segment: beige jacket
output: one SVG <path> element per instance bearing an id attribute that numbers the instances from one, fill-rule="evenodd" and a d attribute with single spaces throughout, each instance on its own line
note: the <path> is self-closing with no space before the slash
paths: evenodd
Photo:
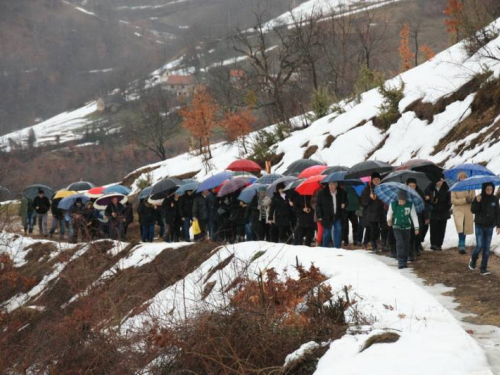
<path id="1" fill-rule="evenodd" d="M 463 192 L 451 192 L 451 201 L 453 205 L 453 215 L 456 227 L 458 233 L 463 233 L 467 235 L 474 234 L 474 225 L 473 221 L 474 219 L 473 215 L 471 211 L 471 204 L 466 202 L 466 198 L 468 197 L 472 200 L 475 196 L 475 191 L 465 191 Z"/>

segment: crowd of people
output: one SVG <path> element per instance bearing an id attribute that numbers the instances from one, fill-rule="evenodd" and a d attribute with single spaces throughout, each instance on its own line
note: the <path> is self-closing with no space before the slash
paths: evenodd
<path id="1" fill-rule="evenodd" d="M 164 199 L 153 201 L 142 198 L 138 203 L 137 211 L 142 242 L 154 242 L 157 226 L 159 238 L 167 242 L 210 240 L 229 243 L 256 240 L 307 246 L 340 247 L 352 246 L 370 249 L 374 252 L 387 252 L 389 256 L 396 258 L 400 269 L 405 268 L 421 254 L 425 237 L 430 231 L 430 250 L 441 252 L 449 218 L 453 215 L 458 235 L 458 252 L 466 254 L 466 236 L 476 233 L 476 247 L 471 255 L 469 266 L 473 270 L 482 252 L 481 274 L 489 274 L 487 267 L 494 227 L 500 228 L 500 206 L 492 183 L 485 183 L 481 193 L 476 195 L 475 191 L 451 192 L 444 176 L 434 182 L 424 191 L 419 190 L 416 179 L 408 178 L 405 185 L 421 196 L 426 208 L 419 213 L 408 197 L 408 190 L 399 190 L 396 200 L 388 204 L 379 198 L 374 189 L 381 184 L 381 175 L 375 171 L 362 191 L 334 182 L 327 183 L 313 195 L 301 195 L 293 189 L 285 190 L 285 183 L 278 183 L 272 197 L 266 194 L 267 186 L 259 187 L 253 199 L 248 203 L 238 199 L 241 189 L 219 198 L 215 189 L 202 191 L 188 190 L 181 195 L 171 191 Z M 34 222 L 38 223 L 41 235 L 52 236 L 58 228 L 62 239 L 67 231 L 72 242 L 107 237 L 114 239 L 126 239 L 128 226 L 134 221 L 134 211 L 131 202 L 121 204 L 118 198 L 113 199 L 104 211 L 95 209 L 93 199 L 85 204 L 79 198 L 67 212 L 58 208 L 58 199 L 50 201 L 41 189 L 34 200 L 22 199 L 21 211 L 25 232 L 33 233 Z M 48 212 L 52 214 L 52 227 L 48 230 Z M 468 177 L 466 173 L 460 173 L 457 178 L 462 181 Z"/>

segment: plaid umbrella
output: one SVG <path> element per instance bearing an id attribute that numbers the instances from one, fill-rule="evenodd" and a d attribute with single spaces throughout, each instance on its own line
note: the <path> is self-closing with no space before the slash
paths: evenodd
<path id="1" fill-rule="evenodd" d="M 255 183 L 261 184 L 265 184 L 269 185 L 282 178 L 283 176 L 280 174 L 267 174 L 269 175 L 265 175 L 256 180 Z"/>
<path id="2" fill-rule="evenodd" d="M 273 195 L 276 191 L 276 187 L 279 183 L 283 182 L 286 186 L 287 185 L 291 182 L 297 180 L 297 177 L 289 176 L 284 176 L 276 180 L 271 184 L 267 187 L 266 194 L 268 197 L 272 197 Z M 257 181 L 254 183 L 258 183 L 258 179 Z"/>
<path id="3" fill-rule="evenodd" d="M 408 194 L 408 201 L 414 204 L 418 213 L 423 212 L 425 208 L 424 201 L 416 191 L 404 184 L 396 182 L 386 182 L 388 183 L 383 183 L 375 187 L 374 192 L 384 203 L 389 204 L 393 202 L 398 200 L 397 195 L 400 190 L 405 190 Z"/>
<path id="4" fill-rule="evenodd" d="M 197 192 L 201 192 L 206 190 L 210 190 L 215 188 L 221 185 L 224 181 L 232 179 L 233 173 L 233 172 L 228 171 L 224 171 L 222 172 L 214 175 L 205 179 L 198 187 Z"/>
<path id="5" fill-rule="evenodd" d="M 250 178 L 247 178 L 243 177 L 241 178 L 233 179 L 228 181 L 219 191 L 217 195 L 218 197 L 222 197 L 235 192 L 249 185 L 250 183 Z"/>
<path id="6" fill-rule="evenodd" d="M 38 190 L 43 190 L 46 197 L 50 198 L 51 200 L 54 195 L 54 191 L 49 187 L 45 185 L 37 184 L 28 187 L 24 189 L 23 193 L 23 197 L 24 196 L 30 199 L 34 199 L 38 194 Z"/>
<path id="7" fill-rule="evenodd" d="M 482 175 L 484 176 L 478 175 L 480 176 L 474 176 L 458 182 L 451 187 L 450 191 L 463 191 L 478 190 L 482 189 L 482 185 L 485 183 L 491 183 L 495 186 L 500 186 L 500 177 L 496 176 Z"/>
<path id="8" fill-rule="evenodd" d="M 458 181 L 458 174 L 461 172 L 465 172 L 468 177 L 478 176 L 495 176 L 495 173 L 483 166 L 478 164 L 462 164 L 454 167 L 444 172 L 445 178 L 454 181 Z"/>
<path id="9" fill-rule="evenodd" d="M 376 172 L 380 173 L 393 171 L 393 167 L 387 163 L 375 160 L 368 160 L 370 161 L 365 161 L 357 164 L 351 167 L 345 176 L 346 179 L 359 178 L 369 176 L 373 173 Z"/>

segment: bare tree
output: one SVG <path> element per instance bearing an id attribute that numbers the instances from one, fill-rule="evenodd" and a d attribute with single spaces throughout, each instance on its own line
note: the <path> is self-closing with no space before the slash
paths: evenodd
<path id="1" fill-rule="evenodd" d="M 359 40 L 361 43 L 361 53 L 365 62 L 367 67 L 371 68 L 372 57 L 375 52 L 382 44 L 387 30 L 388 24 L 387 20 L 385 18 L 381 18 L 381 24 L 377 24 L 378 13 L 372 9 L 365 9 L 362 13 L 356 27 Z"/>
<path id="2" fill-rule="evenodd" d="M 179 132 L 181 121 L 180 117 L 177 112 L 176 104 L 172 97 L 160 87 L 158 86 L 149 92 L 142 92 L 137 118 L 129 118 L 124 121 L 124 132 L 127 138 L 144 148 L 151 151 L 162 160 L 167 159 L 167 148 L 166 143 Z"/>

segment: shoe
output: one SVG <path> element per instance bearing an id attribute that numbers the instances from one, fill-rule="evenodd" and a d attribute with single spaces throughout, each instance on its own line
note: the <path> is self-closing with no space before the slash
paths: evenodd
<path id="1" fill-rule="evenodd" d="M 476 268 L 476 261 L 471 258 L 469 262 L 469 269 L 471 270 L 475 270 Z"/>
<path id="2" fill-rule="evenodd" d="M 436 250 L 438 251 L 442 251 L 442 247 L 440 246 L 438 246 Z"/>
<path id="3" fill-rule="evenodd" d="M 406 267 L 403 265 L 398 265 L 398 269 L 403 269 Z"/>
<path id="4" fill-rule="evenodd" d="M 431 250 L 435 251 L 439 248 L 437 246 L 433 245 L 431 245 L 430 248 Z"/>
<path id="5" fill-rule="evenodd" d="M 487 270 L 481 270 L 480 273 L 480 275 L 484 276 L 491 275 L 491 272 Z"/>
<path id="6" fill-rule="evenodd" d="M 466 249 L 464 248 L 459 248 L 458 250 L 459 254 L 466 254 Z"/>

